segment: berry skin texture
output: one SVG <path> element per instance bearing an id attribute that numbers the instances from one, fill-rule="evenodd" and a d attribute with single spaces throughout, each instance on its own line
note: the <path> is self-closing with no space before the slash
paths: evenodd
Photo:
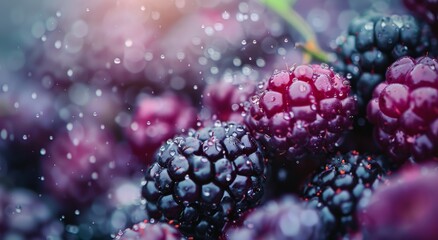
<path id="1" fill-rule="evenodd" d="M 250 106 L 245 118 L 246 124 L 265 149 L 269 156 L 274 159 L 274 164 L 279 162 L 281 166 L 287 163 L 298 166 L 306 164 L 304 160 L 316 156 L 325 154 L 334 150 L 344 131 L 348 130 L 352 125 L 354 115 L 356 111 L 356 102 L 354 98 L 349 96 L 350 88 L 347 81 L 334 72 L 325 64 L 319 65 L 304 65 L 294 66 L 290 70 L 277 72 L 272 75 L 261 92 L 251 97 Z"/>
<path id="2" fill-rule="evenodd" d="M 372 196 L 361 204 L 358 213 L 364 239 L 389 240 L 395 240 L 422 239 L 427 240 L 438 239 L 438 224 L 436 220 L 438 213 L 438 189 L 436 185 L 438 181 L 438 169 L 436 164 L 429 164 L 425 165 L 415 165 L 401 170 L 399 174 L 390 179 L 387 185 L 379 187 Z"/>
<path id="3" fill-rule="evenodd" d="M 149 217 L 158 220 L 167 222 L 171 221 L 180 226 L 180 230 L 187 236 L 203 239 L 216 239 L 220 234 L 225 223 L 236 218 L 244 211 L 258 204 L 263 194 L 263 184 L 266 174 L 266 162 L 257 144 L 243 125 L 217 122 L 213 127 L 203 128 L 197 131 L 191 130 L 186 137 L 176 137 L 166 142 L 155 155 L 154 162 L 148 169 L 142 191 L 142 195 L 146 201 L 146 210 Z"/>
<path id="4" fill-rule="evenodd" d="M 366 113 L 366 107 L 371 98 L 374 89 L 377 85 L 385 80 L 385 72 L 388 66 L 396 60 L 404 56 L 419 57 L 428 54 L 436 53 L 438 46 L 437 41 L 433 36 L 429 27 L 409 15 L 395 15 L 389 16 L 373 14 L 369 14 L 354 19 L 350 24 L 347 32 L 338 37 L 335 43 L 334 50 L 337 55 L 337 60 L 333 63 L 335 71 L 344 75 L 351 83 L 353 93 L 357 94 L 360 114 L 363 117 Z"/>
<path id="5" fill-rule="evenodd" d="M 223 240 L 232 240 L 236 239 L 243 240 L 248 240 L 277 239 L 284 240 L 305 239 L 309 240 L 316 239 L 322 239 L 322 222 L 317 211 L 311 208 L 306 207 L 296 198 L 292 195 L 287 195 L 278 200 L 272 200 L 264 205 L 256 208 L 244 218 L 242 226 L 237 227 L 237 226 L 230 227 L 224 235 Z"/>
<path id="6" fill-rule="evenodd" d="M 120 232 L 113 240 L 181 240 L 185 239 L 181 233 L 173 226 L 166 223 L 151 223 L 146 220 L 136 224 L 132 227 Z"/>
<path id="7" fill-rule="evenodd" d="M 378 159 L 371 156 L 361 155 L 357 151 L 353 151 L 343 155 L 339 153 L 332 157 L 328 163 L 312 176 L 304 186 L 302 197 L 307 201 L 309 206 L 315 207 L 321 211 L 323 221 L 325 226 L 325 230 L 330 238 L 332 239 L 357 230 L 356 209 L 358 203 L 363 196 L 370 195 L 377 186 L 384 183 L 386 170 L 382 168 Z"/>
<path id="8" fill-rule="evenodd" d="M 374 126 L 375 140 L 384 151 L 390 156 L 393 161 L 402 163 L 409 159 L 418 162 L 429 160 L 438 161 L 438 60 L 427 57 L 422 57 L 415 60 L 408 57 L 404 57 L 393 63 L 388 69 L 386 76 L 386 81 L 378 85 L 373 94 L 373 98 L 368 105 L 367 114 L 368 119 Z"/>
<path id="9" fill-rule="evenodd" d="M 158 97 L 148 97 L 141 100 L 138 105 L 134 116 L 131 123 L 126 130 L 126 134 L 130 144 L 133 148 L 133 151 L 139 156 L 141 160 L 150 165 L 153 155 L 164 142 L 175 135 L 180 134 L 185 130 L 195 127 L 196 123 L 196 109 L 191 106 L 187 101 L 176 95 L 166 93 Z"/>

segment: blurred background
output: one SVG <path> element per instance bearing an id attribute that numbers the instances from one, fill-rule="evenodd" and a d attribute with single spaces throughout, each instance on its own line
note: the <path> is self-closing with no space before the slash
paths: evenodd
<path id="1" fill-rule="evenodd" d="M 145 218 L 140 199 L 140 183 L 146 164 L 129 146 L 125 129 L 132 126 L 132 117 L 140 100 L 171 92 L 186 101 L 199 112 L 197 126 L 204 124 L 200 119 L 208 118 L 208 111 L 203 108 L 203 92 L 206 87 L 219 81 L 250 81 L 254 84 L 266 78 L 276 69 L 283 69 L 308 60 L 296 43 L 308 43 L 308 32 L 314 33 L 315 40 L 323 51 L 330 51 L 330 45 L 355 16 L 367 9 L 377 9 L 384 12 L 401 13 L 405 11 L 400 1 L 390 0 L 371 1 L 339 0 L 284 0 L 286 14 L 301 17 L 300 21 L 286 17 L 261 0 L 236 1 L 232 0 L 83 0 L 70 1 L 48 0 L 35 1 L 27 0 L 0 0 L 0 235 L 5 239 L 42 239 L 44 235 L 56 239 L 105 239 L 128 226 Z M 298 24 L 306 29 L 297 29 Z"/>

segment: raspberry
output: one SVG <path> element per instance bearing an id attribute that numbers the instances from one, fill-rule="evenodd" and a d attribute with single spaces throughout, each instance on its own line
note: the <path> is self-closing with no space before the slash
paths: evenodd
<path id="1" fill-rule="evenodd" d="M 437 165 L 417 165 L 403 170 L 400 174 L 391 178 L 387 185 L 379 187 L 371 197 L 364 200 L 358 212 L 359 216 L 358 218 L 362 228 L 364 239 L 434 239 L 438 239 L 438 226 L 436 221 L 436 217 L 438 213 L 438 188 L 435 186 L 438 181 L 438 176 Z"/>
<path id="2" fill-rule="evenodd" d="M 48 191 L 50 193 L 63 203 L 66 208 L 72 207 L 76 209 L 81 206 L 91 203 L 96 196 L 105 192 L 111 185 L 112 179 L 121 176 L 126 175 L 130 164 L 125 158 L 118 158 L 116 143 L 111 134 L 107 131 L 102 129 L 91 122 L 83 122 L 78 121 L 67 124 L 66 129 L 62 129 L 54 136 L 52 141 L 47 148 L 47 152 L 42 157 L 43 183 Z"/>
<path id="3" fill-rule="evenodd" d="M 431 27 L 435 34 L 435 36 L 438 36 L 438 1 L 434 0 L 404 0 L 403 2 L 407 8 L 411 10 L 414 13 L 420 18 L 427 22 Z"/>
<path id="4" fill-rule="evenodd" d="M 263 145 L 269 156 L 282 164 L 293 163 L 297 166 L 306 164 L 304 159 L 330 152 L 334 150 L 344 131 L 352 126 L 352 118 L 355 112 L 356 103 L 354 98 L 349 96 L 350 89 L 345 79 L 336 74 L 323 63 L 322 65 L 302 65 L 293 67 L 289 70 L 274 73 L 266 83 L 265 89 L 252 97 L 249 109 L 245 118 L 245 122 L 256 138 Z"/>
<path id="5" fill-rule="evenodd" d="M 136 224 L 132 227 L 120 232 L 114 239 L 117 240 L 180 240 L 185 239 L 180 232 L 176 228 L 171 225 L 164 223 L 157 223 L 153 224 L 145 220 L 145 221 Z"/>
<path id="6" fill-rule="evenodd" d="M 244 112 L 244 104 L 250 96 L 255 93 L 255 82 L 245 78 L 244 76 L 234 75 L 230 78 L 226 78 L 218 82 L 208 85 L 203 92 L 203 106 L 212 116 L 207 117 L 209 121 L 231 121 L 239 123 L 243 123 L 243 119 L 242 112 Z"/>
<path id="7" fill-rule="evenodd" d="M 45 197 L 39 196 L 35 193 L 26 189 L 18 188 L 11 190 L 7 190 L 0 185 L 0 231 L 2 239 L 62 239 L 62 235 L 64 227 L 61 221 L 55 217 L 55 210 L 49 204 L 51 200 Z"/>
<path id="8" fill-rule="evenodd" d="M 141 195 L 146 199 L 146 209 L 149 217 L 159 220 L 171 221 L 179 224 L 182 232 L 189 236 L 205 239 L 215 239 L 220 233 L 225 223 L 238 217 L 240 213 L 258 204 L 263 194 L 263 184 L 266 174 L 265 161 L 257 144 L 243 125 L 231 123 L 217 123 L 212 127 L 204 128 L 198 131 L 191 130 L 188 136 L 182 137 L 176 137 L 164 144 L 154 158 L 155 162 L 148 169 Z"/>
<path id="9" fill-rule="evenodd" d="M 427 57 L 422 57 L 415 60 L 409 57 L 404 57 L 393 63 L 388 69 L 386 76 L 386 81 L 378 85 L 373 93 L 373 97 L 368 106 L 368 112 L 367 116 L 370 122 L 375 125 L 374 132 L 376 141 L 385 152 L 396 162 L 403 162 L 409 159 L 419 162 L 430 159 L 438 160 L 438 60 Z"/>
<path id="10" fill-rule="evenodd" d="M 126 129 L 126 135 L 134 151 L 146 164 L 150 164 L 154 152 L 158 150 L 159 146 L 169 139 L 180 132 L 196 126 L 196 111 L 190 104 L 180 97 L 169 93 L 158 97 L 149 97 L 145 98 L 139 102 L 136 112 L 130 124 Z"/>
<path id="11" fill-rule="evenodd" d="M 260 239 L 282 239 L 286 240 L 299 239 L 322 239 L 323 234 L 322 229 L 322 223 L 317 211 L 311 208 L 307 208 L 296 198 L 291 195 L 287 195 L 276 201 L 273 200 L 260 207 L 256 208 L 243 219 L 243 226 L 237 227 L 229 228 L 224 235 L 223 239 L 239 239 L 243 240 Z"/>
<path id="12" fill-rule="evenodd" d="M 344 234 L 357 230 L 357 222 L 355 213 L 359 200 L 365 195 L 369 195 L 379 184 L 383 183 L 386 170 L 380 166 L 380 159 L 365 155 L 361 155 L 357 152 L 353 151 L 343 155 L 339 153 L 332 157 L 328 163 L 312 176 L 304 186 L 303 193 L 303 198 L 307 201 L 309 205 L 320 209 L 327 233 L 329 234 L 330 238 L 340 237 Z"/>
<path id="13" fill-rule="evenodd" d="M 395 15 L 389 16 L 383 15 L 370 14 L 354 19 L 349 26 L 348 31 L 337 38 L 334 50 L 337 55 L 337 59 L 334 63 L 334 70 L 345 75 L 350 80 L 353 93 L 357 94 L 360 112 L 360 116 L 364 116 L 366 111 L 366 105 L 370 100 L 374 88 L 385 79 L 385 72 L 388 66 L 399 58 L 405 56 L 419 57 L 429 52 L 436 52 L 438 48 L 437 40 L 434 39 L 428 26 L 418 21 L 414 17 L 407 15 Z"/>

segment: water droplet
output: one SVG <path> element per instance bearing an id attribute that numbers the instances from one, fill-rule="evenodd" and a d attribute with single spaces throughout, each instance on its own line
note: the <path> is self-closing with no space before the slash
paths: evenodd
<path id="1" fill-rule="evenodd" d="M 0 137 L 4 140 L 6 140 L 6 139 L 8 135 L 8 133 L 6 129 L 2 129 L 0 133 Z"/>
<path id="2" fill-rule="evenodd" d="M 175 150 L 170 150 L 169 154 L 171 155 L 169 156 L 175 156 L 176 152 Z"/>
<path id="3" fill-rule="evenodd" d="M 225 10 L 222 14 L 222 18 L 226 20 L 230 18 L 230 14 L 226 11 Z"/>
<path id="4" fill-rule="evenodd" d="M 40 155 L 44 156 L 46 154 L 46 150 L 43 148 L 41 148 L 40 151 Z"/>
<path id="5" fill-rule="evenodd" d="M 114 61 L 115 64 L 120 64 L 121 62 L 120 58 L 115 58 Z"/>
<path id="6" fill-rule="evenodd" d="M 373 22 L 369 22 L 364 25 L 364 29 L 368 31 L 373 30 L 374 26 Z"/>
<path id="7" fill-rule="evenodd" d="M 231 181 L 232 177 L 231 174 L 227 174 L 226 177 L 226 179 L 225 179 L 227 182 Z"/>
<path id="8" fill-rule="evenodd" d="M 22 206 L 21 205 L 17 205 L 15 209 L 16 214 L 17 213 L 21 213 L 22 211 Z"/>

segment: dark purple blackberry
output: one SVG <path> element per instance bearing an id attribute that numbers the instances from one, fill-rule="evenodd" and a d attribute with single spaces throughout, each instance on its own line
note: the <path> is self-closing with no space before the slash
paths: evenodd
<path id="1" fill-rule="evenodd" d="M 435 34 L 435 36 L 438 36 L 438 1 L 434 0 L 403 0 L 405 6 L 409 9 L 420 18 L 427 22 L 431 27 Z"/>
<path id="2" fill-rule="evenodd" d="M 353 151 L 343 155 L 339 153 L 330 159 L 330 161 L 311 177 L 304 186 L 303 193 L 303 198 L 307 201 L 309 205 L 320 210 L 325 227 L 325 230 L 331 238 L 340 237 L 346 233 L 353 232 L 358 228 L 355 212 L 359 201 L 363 195 L 369 195 L 379 184 L 383 183 L 386 170 L 380 166 L 380 161 L 372 156 L 360 155 L 357 151 Z"/>
<path id="3" fill-rule="evenodd" d="M 265 160 L 257 144 L 243 125 L 217 122 L 213 127 L 204 128 L 198 131 L 191 130 L 186 137 L 176 137 L 162 146 L 154 158 L 155 162 L 148 169 L 142 191 L 142 195 L 146 201 L 146 209 L 149 217 L 158 220 L 171 221 L 179 225 L 182 232 L 189 236 L 205 239 L 213 239 L 217 238 L 226 222 L 236 218 L 244 211 L 258 204 L 263 194 L 263 184 L 266 174 Z"/>
<path id="4" fill-rule="evenodd" d="M 368 14 L 354 19 L 349 26 L 348 31 L 337 38 L 334 48 L 337 58 L 334 63 L 334 69 L 345 76 L 351 83 L 353 93 L 357 94 L 360 112 L 360 116 L 364 116 L 366 105 L 371 98 L 372 93 L 375 87 L 385 79 L 385 72 L 388 66 L 399 58 L 405 56 L 418 57 L 428 53 L 432 53 L 438 51 L 438 45 L 437 41 L 433 36 L 429 27 L 409 15 L 392 15 L 392 16 L 373 14 Z"/>
<path id="5" fill-rule="evenodd" d="M 379 146 L 388 154 L 393 161 L 402 163 L 409 159 L 418 162 L 433 159 L 438 162 L 438 60 L 427 57 L 422 57 L 416 60 L 409 57 L 404 57 L 393 63 L 388 69 L 386 76 L 386 81 L 378 85 L 373 94 L 373 98 L 368 105 L 367 117 L 374 126 L 374 137 Z"/>
<path id="6" fill-rule="evenodd" d="M 306 207 L 296 198 L 291 195 L 287 195 L 276 201 L 272 200 L 264 205 L 256 208 L 244 218 L 242 226 L 234 226 L 229 228 L 224 235 L 222 239 L 237 239 L 242 240 L 265 239 L 280 239 L 284 240 L 303 239 L 311 240 L 312 239 L 323 239 L 322 223 L 318 212 L 311 208 Z"/>
<path id="7" fill-rule="evenodd" d="M 388 184 L 378 188 L 372 196 L 363 199 L 358 210 L 358 218 L 365 239 L 388 240 L 429 239 L 438 239 L 438 222 L 436 221 L 438 214 L 438 190 L 437 186 L 438 178 L 438 167 L 435 163 L 425 165 L 413 165 L 401 171 L 399 175 L 395 176 L 389 180 Z"/>
<path id="8" fill-rule="evenodd" d="M 128 228 L 124 231 L 120 231 L 118 235 L 113 240 L 181 240 L 185 239 L 178 229 L 173 226 L 166 223 L 151 223 L 146 220 L 136 224 L 131 227 L 133 228 Z"/>
<path id="9" fill-rule="evenodd" d="M 180 134 L 190 128 L 196 127 L 196 109 L 190 105 L 191 104 L 184 99 L 171 93 L 167 93 L 157 97 L 146 97 L 139 101 L 136 111 L 129 126 L 125 130 L 128 140 L 134 151 L 144 163 L 149 164 L 152 162 L 153 155 L 164 142 L 175 135 Z"/>
<path id="10" fill-rule="evenodd" d="M 256 138 L 262 145 L 275 164 L 282 165 L 288 164 L 302 169 L 309 164 L 308 159 L 315 159 L 315 156 L 322 155 L 334 151 L 343 133 L 351 127 L 356 108 L 356 102 L 354 98 L 349 96 L 350 88 L 347 81 L 334 72 L 325 64 L 319 65 L 305 65 L 295 66 L 288 70 L 274 73 L 266 83 L 263 90 L 250 98 L 250 105 L 245 118 L 245 122 Z"/>

